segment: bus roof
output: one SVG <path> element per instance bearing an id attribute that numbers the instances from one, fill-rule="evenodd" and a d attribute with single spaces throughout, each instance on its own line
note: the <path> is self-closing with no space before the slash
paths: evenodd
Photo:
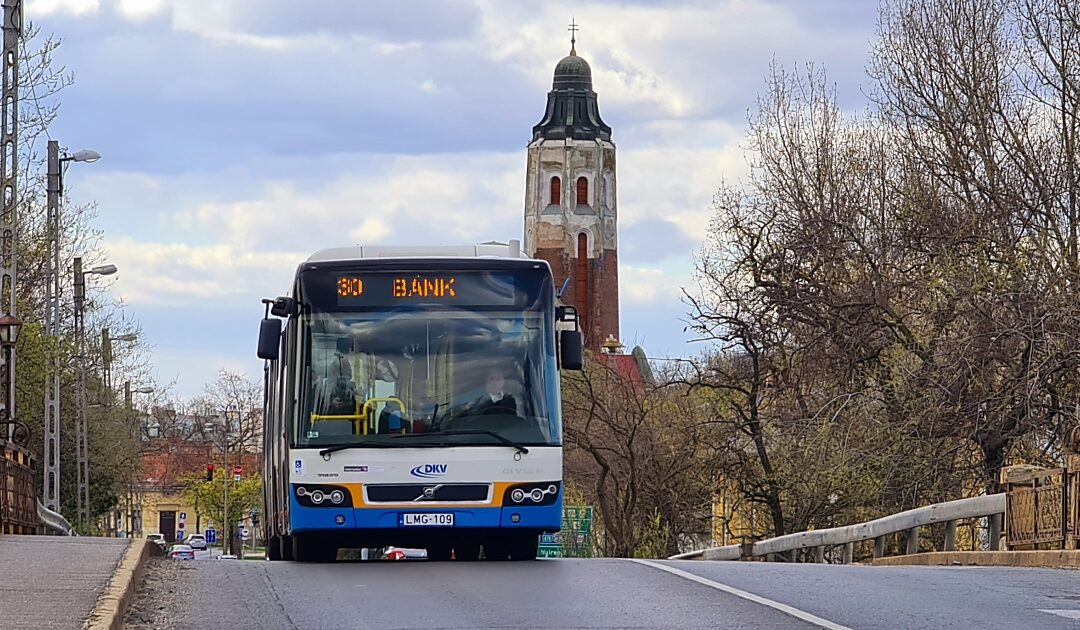
<path id="1" fill-rule="evenodd" d="M 521 250 L 519 241 L 512 239 L 509 243 L 489 242 L 465 246 L 423 246 L 419 247 L 397 246 L 358 246 L 330 248 L 317 251 L 308 258 L 307 262 L 321 262 L 381 258 L 470 258 L 493 257 L 527 259 Z"/>

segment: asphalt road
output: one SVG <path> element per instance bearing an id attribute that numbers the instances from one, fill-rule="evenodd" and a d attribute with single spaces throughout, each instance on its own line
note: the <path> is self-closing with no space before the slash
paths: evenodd
<path id="1" fill-rule="evenodd" d="M 872 628 L 918 629 L 929 628 L 1031 629 L 1080 628 L 1080 572 L 1032 569 L 835 566 L 749 563 L 673 562 L 642 563 L 628 560 L 545 560 L 528 563 L 342 562 L 328 565 L 209 559 L 178 561 L 155 559 L 128 618 L 127 628 L 311 629 L 324 628 L 448 629 L 453 628 L 830 628 L 834 630 Z"/>
<path id="2" fill-rule="evenodd" d="M 69 629 L 78 630 L 92 610 L 129 543 L 127 539 L 39 536 L 0 536 L 0 629 L 9 630 Z"/>

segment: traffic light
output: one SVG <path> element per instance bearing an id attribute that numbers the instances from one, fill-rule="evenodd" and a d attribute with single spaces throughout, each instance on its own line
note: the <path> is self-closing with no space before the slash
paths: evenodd
<path id="1" fill-rule="evenodd" d="M 206 481 L 212 481 L 214 474 L 214 466 L 212 463 L 208 463 L 206 467 Z"/>

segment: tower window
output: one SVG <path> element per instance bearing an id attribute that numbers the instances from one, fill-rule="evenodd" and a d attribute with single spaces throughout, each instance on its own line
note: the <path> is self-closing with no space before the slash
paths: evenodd
<path id="1" fill-rule="evenodd" d="M 588 180 L 584 177 L 579 177 L 576 182 L 576 201 L 577 205 L 588 205 Z"/>
<path id="2" fill-rule="evenodd" d="M 561 205 L 561 181 L 559 177 L 553 176 L 550 181 L 550 194 L 549 205 Z"/>

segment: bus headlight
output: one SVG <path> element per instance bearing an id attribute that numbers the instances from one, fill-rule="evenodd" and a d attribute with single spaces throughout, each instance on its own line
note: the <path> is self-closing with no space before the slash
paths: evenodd
<path id="1" fill-rule="evenodd" d="M 352 507 L 352 494 L 347 487 L 335 485 L 312 484 L 296 485 L 294 491 L 297 502 L 304 507 Z"/>
<path id="2" fill-rule="evenodd" d="M 556 503 L 560 495 L 561 482 L 542 482 L 522 483 L 514 484 L 506 489 L 503 499 L 503 505 L 520 504 L 528 501 L 527 505 L 534 506 L 552 505 Z"/>

